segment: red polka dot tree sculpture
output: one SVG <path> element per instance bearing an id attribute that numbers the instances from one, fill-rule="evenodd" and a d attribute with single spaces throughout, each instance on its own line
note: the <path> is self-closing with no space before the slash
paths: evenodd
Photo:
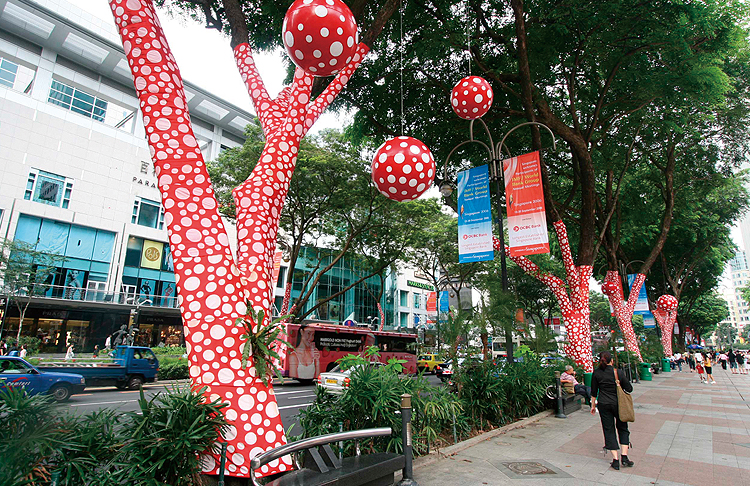
<path id="1" fill-rule="evenodd" d="M 678 302 L 677 298 L 671 295 L 662 295 L 657 300 L 657 309 L 652 311 L 659 325 L 661 332 L 661 340 L 664 350 L 666 356 L 672 356 L 672 339 L 674 327 L 677 315 Z"/>
<path id="2" fill-rule="evenodd" d="M 206 396 L 227 403 L 223 412 L 231 425 L 224 438 L 229 442 L 227 470 L 230 475 L 248 477 L 250 460 L 259 453 L 285 443 L 285 437 L 273 389 L 255 371 L 252 355 L 243 364 L 244 330 L 235 321 L 250 315 L 247 305 L 268 315 L 272 300 L 271 276 L 279 218 L 294 170 L 301 139 L 346 84 L 369 49 L 366 43 L 356 43 L 356 25 L 350 10 L 339 0 L 297 0 L 286 18 L 283 42 L 298 65 L 292 85 L 271 99 L 255 67 L 241 4 L 235 0 L 223 2 L 232 32 L 232 43 L 237 66 L 254 104 L 267 142 L 252 175 L 234 191 L 238 239 L 236 259 L 232 254 L 204 161 L 193 133 L 181 76 L 161 27 L 152 0 L 109 0 L 137 91 L 149 145 L 156 168 L 169 234 L 190 365 L 190 376 L 194 387 L 205 387 Z M 381 11 L 367 33 L 374 40 L 397 6 L 389 3 Z M 337 74 L 315 99 L 310 98 L 315 74 Z M 263 476 L 291 469 L 291 460 L 287 457 L 262 467 Z M 204 472 L 218 474 L 218 459 L 208 452 L 202 458 Z M 255 322 L 253 331 L 268 322 Z"/>
<path id="3" fill-rule="evenodd" d="M 567 330 L 569 343 L 566 348 L 566 354 L 587 372 L 593 372 L 592 343 L 590 329 L 589 282 L 593 272 L 593 267 L 588 265 L 575 266 L 565 224 L 561 219 L 552 223 L 560 245 L 566 275 L 566 282 L 554 275 L 541 272 L 538 266 L 530 260 L 524 257 L 511 257 L 509 248 L 505 246 L 506 255 L 525 271 L 549 287 L 558 302 Z M 493 238 L 493 242 L 495 251 L 503 251 L 502 244 L 498 238 Z"/>
<path id="4" fill-rule="evenodd" d="M 637 274 L 635 278 L 627 301 L 624 300 L 624 295 L 620 276 L 618 272 L 614 271 L 608 271 L 602 286 L 602 291 L 608 298 L 611 305 L 614 310 L 614 314 L 625 340 L 626 348 L 630 351 L 636 354 L 639 360 L 643 361 L 632 323 L 632 319 L 638 296 L 646 278 L 644 274 Z"/>

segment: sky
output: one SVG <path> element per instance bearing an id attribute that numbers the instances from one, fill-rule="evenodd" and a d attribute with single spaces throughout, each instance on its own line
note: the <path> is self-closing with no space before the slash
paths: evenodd
<path id="1" fill-rule="evenodd" d="M 236 68 L 228 37 L 213 29 L 207 29 L 201 24 L 190 19 L 169 15 L 164 9 L 158 9 L 159 17 L 171 48 L 184 79 L 251 113 L 255 114 L 250 98 Z M 255 59 L 262 77 L 270 94 L 275 97 L 282 88 L 286 70 L 283 60 L 286 56 L 286 52 L 280 49 L 272 53 L 255 53 Z M 95 16 L 114 23 L 107 0 L 66 0 L 71 3 Z M 327 112 L 319 120 L 310 132 L 314 133 L 325 128 L 342 128 L 346 121 L 346 116 L 339 117 Z"/>

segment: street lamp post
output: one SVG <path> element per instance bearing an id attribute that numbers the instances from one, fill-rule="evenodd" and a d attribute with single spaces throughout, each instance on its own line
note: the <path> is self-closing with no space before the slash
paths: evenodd
<path id="1" fill-rule="evenodd" d="M 505 184 L 503 167 L 501 157 L 503 147 L 510 158 L 510 152 L 505 144 L 507 137 L 514 131 L 521 127 L 534 125 L 544 127 L 552 135 L 553 150 L 556 150 L 556 141 L 553 131 L 547 126 L 539 122 L 525 122 L 517 125 L 506 132 L 499 143 L 495 146 L 491 134 L 486 124 L 480 119 L 471 119 L 469 127 L 470 137 L 453 148 L 445 160 L 443 182 L 439 188 L 441 195 L 447 198 L 453 193 L 453 186 L 448 180 L 448 162 L 455 151 L 464 145 L 471 143 L 478 143 L 487 150 L 491 163 L 492 170 L 490 176 L 490 180 L 496 183 L 496 199 L 498 230 L 502 247 L 500 252 L 502 289 L 505 294 L 509 288 L 505 250 L 504 221 L 502 210 L 502 200 Z M 474 124 L 477 120 L 482 125 L 489 141 L 489 145 L 479 140 L 474 137 Z M 508 356 L 508 360 L 512 360 L 512 356 Z M 506 336 L 506 343 L 509 337 Z"/>

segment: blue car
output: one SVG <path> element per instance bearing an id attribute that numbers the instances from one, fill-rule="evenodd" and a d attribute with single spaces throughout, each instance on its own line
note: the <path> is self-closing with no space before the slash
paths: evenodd
<path id="1" fill-rule="evenodd" d="M 42 372 L 20 357 L 6 356 L 0 356 L 0 390 L 11 388 L 22 387 L 30 394 L 50 394 L 58 403 L 68 400 L 71 395 L 82 393 L 86 385 L 84 377 L 78 374 L 51 372 Z"/>

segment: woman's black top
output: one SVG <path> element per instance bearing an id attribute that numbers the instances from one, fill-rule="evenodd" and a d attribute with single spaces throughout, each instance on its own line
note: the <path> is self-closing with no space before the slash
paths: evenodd
<path id="1" fill-rule="evenodd" d="M 740 353 L 737 353 L 736 356 L 736 360 L 738 364 L 743 365 L 745 361 L 745 357 Z"/>
<path id="2" fill-rule="evenodd" d="M 728 358 L 728 361 L 731 363 L 735 363 L 737 358 L 733 351 L 730 350 L 727 354 Z"/>
<path id="3" fill-rule="evenodd" d="M 594 372 L 592 377 L 591 392 L 591 396 L 596 397 L 599 403 L 603 404 L 614 405 L 618 405 L 616 384 L 612 365 L 608 365 L 604 371 L 597 367 Z M 626 377 L 622 370 L 618 370 L 620 384 L 623 390 L 629 393 L 633 391 L 633 387 Z"/>

